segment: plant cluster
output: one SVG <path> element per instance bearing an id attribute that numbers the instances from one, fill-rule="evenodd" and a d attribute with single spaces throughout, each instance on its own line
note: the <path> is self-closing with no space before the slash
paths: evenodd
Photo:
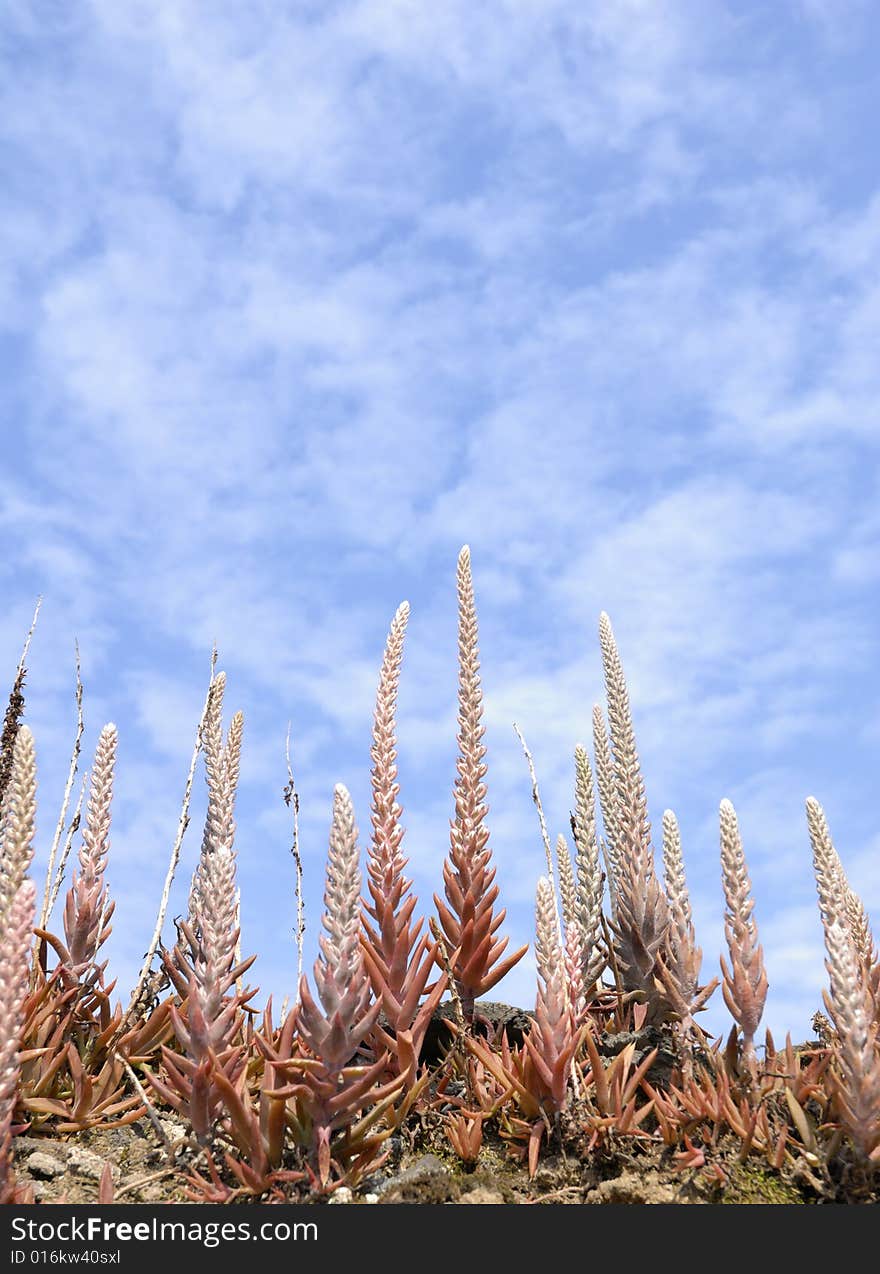
<path id="1" fill-rule="evenodd" d="M 536 886 L 536 1000 L 530 1028 L 518 1042 L 482 1018 L 479 1001 L 523 957 L 526 947 L 509 953 L 487 825 L 487 772 L 476 614 L 469 549 L 458 560 L 459 649 L 458 752 L 449 846 L 434 917 L 419 916 L 405 857 L 397 767 L 395 712 L 409 608 L 405 602 L 393 618 L 381 666 L 373 729 L 371 832 L 364 873 L 351 796 L 340 783 L 334 791 L 319 952 L 310 977 L 301 976 L 292 1005 L 255 1007 L 256 989 L 244 983 L 256 957 L 242 956 L 235 846 L 235 810 L 243 732 L 240 712 L 223 728 L 224 674 L 213 667 L 156 932 L 139 980 L 124 1011 L 100 955 L 115 913 L 108 878 L 117 730 L 111 723 L 101 731 L 89 777 L 87 804 L 67 819 L 82 730 L 82 687 L 77 680 L 78 730 L 39 915 L 31 869 L 36 831 L 36 752 L 24 715 L 24 655 L 13 686 L 0 750 L 0 1202 L 28 1202 L 33 1196 L 15 1177 L 15 1135 L 64 1137 L 150 1118 L 165 1139 L 159 1115 L 172 1112 L 188 1133 L 167 1155 L 193 1201 L 325 1199 L 342 1185 L 355 1186 L 386 1159 L 393 1134 L 432 1119 L 465 1169 L 478 1165 L 488 1135 L 535 1173 L 543 1155 L 573 1154 L 598 1161 L 614 1147 L 659 1147 L 678 1172 L 704 1175 L 723 1192 L 732 1163 L 753 1159 L 829 1202 L 877 1198 L 880 1180 L 880 962 L 866 911 L 847 879 L 818 801 L 807 799 L 807 822 L 827 954 L 826 1026 L 813 1044 L 756 1047 L 768 983 L 743 845 L 733 804 L 721 801 L 719 838 L 727 949 L 720 968 L 723 999 L 734 1021 L 728 1040 L 712 1042 L 697 1021 L 720 980 L 703 980 L 676 816 L 663 813 L 661 865 L 655 854 L 626 683 L 609 616 L 598 623 L 607 701 L 592 712 L 593 760 L 581 744 L 574 749 L 573 852 L 560 834 L 554 864 L 536 786 L 548 867 Z M 169 890 L 188 818 L 189 796 L 199 753 L 204 759 L 209 801 L 200 854 L 190 885 L 188 912 L 169 947 L 160 942 Z M 439 1013 L 446 1018 L 448 1046 L 440 1059 L 425 1057 L 426 1032 Z M 81 842 L 63 902 L 62 937 L 48 927 L 78 832 Z M 100 1198 L 113 1198 L 106 1173 Z"/>

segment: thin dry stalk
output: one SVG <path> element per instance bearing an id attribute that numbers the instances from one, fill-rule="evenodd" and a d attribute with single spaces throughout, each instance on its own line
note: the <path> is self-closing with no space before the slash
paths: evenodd
<path id="1" fill-rule="evenodd" d="M 43 598 L 39 595 L 36 603 L 30 627 L 26 636 L 18 666 L 17 673 L 22 673 L 25 669 L 30 647 L 40 612 Z"/>
<path id="2" fill-rule="evenodd" d="M 521 745 L 528 767 L 531 784 L 531 793 L 533 802 L 537 810 L 548 873 L 547 879 L 552 883 L 554 882 L 553 858 L 547 826 L 542 804 L 533 757 L 524 737 L 515 721 L 513 727 Z"/>
<path id="3" fill-rule="evenodd" d="M 170 1162 L 174 1162 L 174 1149 L 165 1132 L 158 1114 L 150 1100 L 136 1073 L 126 1058 L 116 1051 L 115 1055 L 116 1061 L 122 1065 L 138 1097 L 145 1108 L 148 1117 L 155 1131 L 161 1142 Z"/>
<path id="4" fill-rule="evenodd" d="M 114 1193 L 113 1203 L 119 1203 L 124 1195 L 131 1194 L 147 1185 L 169 1177 L 179 1171 L 175 1165 L 139 1178 L 129 1181 L 122 1187 Z"/>
<path id="5" fill-rule="evenodd" d="M 12 770 L 14 749 L 25 706 L 23 691 L 26 677 L 26 662 L 41 606 L 42 597 L 38 597 L 30 628 L 26 636 L 9 699 L 0 739 L 0 805 L 5 794 Z"/>
<path id="6" fill-rule="evenodd" d="M 431 917 L 429 923 L 430 930 L 437 943 L 438 949 L 438 956 L 447 976 L 453 1010 L 457 1025 L 462 1037 L 468 1033 L 468 1025 L 465 1018 L 462 1002 L 457 990 L 446 941 L 438 922 L 435 918 Z"/>
<path id="7" fill-rule="evenodd" d="M 437 919 L 432 916 L 429 921 L 429 928 L 436 942 L 439 961 L 445 973 L 457 1029 L 449 1056 L 456 1054 L 463 1058 L 466 1050 L 466 1040 L 470 1034 L 472 1023 L 466 1022 L 463 1006 L 456 985 L 446 941 Z M 473 1089 L 472 1076 L 469 1069 L 465 1068 L 465 1081 L 469 1096 L 473 1098 Z"/>
<path id="8" fill-rule="evenodd" d="M 547 878 L 553 888 L 553 904 L 558 941 L 561 949 L 564 942 L 564 935 L 554 881 L 553 857 L 550 844 L 549 836 L 532 755 L 518 726 L 515 722 L 513 727 L 522 747 L 526 759 L 530 777 L 532 799 L 538 813 L 547 870 Z"/>
<path id="9" fill-rule="evenodd" d="M 67 830 L 64 846 L 59 860 L 49 902 L 48 915 L 51 915 L 58 897 L 64 878 L 67 864 L 72 850 L 73 840 L 81 825 L 82 806 L 90 773 L 86 772 L 83 776 L 76 808 Z"/>
<path id="10" fill-rule="evenodd" d="M 141 967 L 137 982 L 132 992 L 128 1007 L 119 1029 L 120 1036 L 144 1006 L 152 964 L 160 943 L 172 886 L 179 861 L 184 837 L 190 823 L 190 803 L 196 768 L 202 745 L 202 735 L 209 705 L 211 692 L 209 686 L 200 717 L 184 792 L 175 839 L 172 848 L 152 937 Z"/>
<path id="11" fill-rule="evenodd" d="M 299 832 L 298 821 L 300 804 L 291 764 L 290 741 L 291 726 L 288 722 L 285 751 L 288 781 L 283 792 L 283 798 L 288 808 L 292 808 L 293 820 L 293 838 L 290 852 L 294 861 L 295 873 L 297 966 L 297 987 L 301 980 L 302 976 L 305 927 L 303 897 L 303 875 L 302 860 L 299 844 Z"/>
<path id="12" fill-rule="evenodd" d="M 81 677 L 81 664 L 78 643 L 75 643 L 75 653 L 77 724 L 59 817 L 54 834 L 47 867 L 43 899 L 39 922 L 39 927 L 44 930 L 47 926 L 52 906 L 60 888 L 63 870 L 54 891 L 52 887 L 57 853 L 64 829 L 71 794 L 80 759 L 82 738 L 84 731 L 83 704 L 83 687 Z"/>

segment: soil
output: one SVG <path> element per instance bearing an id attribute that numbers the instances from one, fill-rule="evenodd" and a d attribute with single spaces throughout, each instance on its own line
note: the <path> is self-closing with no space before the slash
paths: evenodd
<path id="1" fill-rule="evenodd" d="M 364 1179 L 354 1191 L 343 1188 L 329 1198 L 330 1204 L 585 1204 L 816 1203 L 816 1195 L 750 1163 L 737 1163 L 735 1144 L 714 1158 L 725 1174 L 724 1182 L 710 1178 L 701 1170 L 677 1171 L 669 1152 L 652 1144 L 607 1146 L 585 1158 L 545 1152 L 531 1180 L 524 1165 L 515 1162 L 503 1141 L 487 1136 L 477 1168 L 468 1172 L 450 1149 L 438 1115 L 423 1117 L 410 1145 L 404 1146 L 400 1137 L 393 1138 L 392 1153 L 380 1171 Z M 187 1203 L 185 1165 L 195 1159 L 186 1149 L 172 1168 L 165 1147 L 147 1119 L 126 1127 L 85 1132 L 69 1138 L 19 1136 L 15 1141 L 15 1170 L 19 1182 L 32 1185 L 36 1203 L 96 1204 L 102 1169 L 109 1160 L 115 1188 L 114 1203 Z M 162 1120 L 168 1139 L 183 1139 L 184 1128 Z"/>

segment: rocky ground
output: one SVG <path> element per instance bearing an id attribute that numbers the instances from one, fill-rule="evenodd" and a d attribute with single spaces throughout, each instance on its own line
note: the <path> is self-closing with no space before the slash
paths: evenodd
<path id="1" fill-rule="evenodd" d="M 438 1119 L 427 1118 L 406 1146 L 402 1138 L 393 1138 L 391 1157 L 379 1171 L 366 1178 L 354 1192 L 344 1187 L 329 1199 L 332 1204 L 600 1204 L 799 1203 L 816 1202 L 816 1196 L 752 1163 L 738 1164 L 732 1146 L 723 1184 L 699 1170 L 677 1171 L 669 1154 L 652 1145 L 644 1148 L 629 1144 L 581 1158 L 545 1153 L 533 1180 L 500 1141 L 486 1140 L 477 1169 L 468 1172 L 450 1151 Z M 103 1165 L 110 1161 L 116 1202 L 171 1203 L 188 1201 L 181 1161 L 173 1168 L 163 1145 L 148 1120 L 127 1127 L 85 1133 L 69 1139 L 21 1136 L 15 1140 L 15 1161 L 18 1180 L 31 1183 L 37 1203 L 96 1203 Z M 176 1140 L 184 1135 L 183 1128 L 163 1119 L 165 1135 Z"/>
<path id="2" fill-rule="evenodd" d="M 756 1156 L 739 1162 L 739 1143 L 733 1139 L 713 1150 L 710 1167 L 679 1169 L 670 1149 L 645 1140 L 611 1139 L 591 1150 L 570 1136 L 565 1147 L 545 1145 L 535 1177 L 531 1178 L 506 1143 L 488 1128 L 477 1167 L 469 1171 L 451 1150 L 441 1113 L 430 1109 L 412 1117 L 401 1135 L 390 1138 L 390 1153 L 381 1167 L 352 1190 L 343 1186 L 330 1199 L 331 1205 L 408 1204 L 591 1204 L 812 1203 L 833 1201 L 830 1193 L 823 1194 L 814 1178 L 770 1172 Z M 186 1169 L 201 1166 L 196 1149 L 186 1144 L 186 1127 L 172 1120 L 160 1118 L 161 1133 L 147 1117 L 135 1124 L 63 1137 L 54 1134 L 17 1136 L 14 1143 L 15 1171 L 20 1182 L 32 1185 L 36 1203 L 96 1203 L 104 1164 L 110 1162 L 116 1203 L 187 1203 Z M 512 1042 L 519 1042 L 530 1023 L 528 1014 L 501 1004 L 480 1004 L 479 1011 L 495 1027 L 503 1023 Z M 648 1030 L 638 1037 L 638 1057 L 649 1048 L 660 1047 L 650 1080 L 664 1084 L 674 1061 L 659 1033 Z M 442 1018 L 447 1010 L 444 1005 L 426 1041 L 425 1056 L 430 1065 L 440 1057 L 451 1038 Z M 604 1035 L 600 1051 L 611 1057 L 635 1037 Z M 292 1201 L 305 1201 L 303 1195 L 292 1195 Z"/>

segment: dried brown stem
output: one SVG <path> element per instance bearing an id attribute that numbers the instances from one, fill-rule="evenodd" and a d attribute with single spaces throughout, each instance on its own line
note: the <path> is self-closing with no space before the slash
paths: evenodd
<path id="1" fill-rule="evenodd" d="M 26 662 L 42 601 L 42 597 L 38 597 L 31 624 L 26 636 L 6 710 L 0 741 L 0 807 L 3 800 L 12 770 L 15 744 L 25 707 L 23 691 L 26 677 Z"/>
<path id="2" fill-rule="evenodd" d="M 202 744 L 202 734 L 210 700 L 210 689 L 209 685 L 200 717 L 183 796 L 175 839 L 172 847 L 153 933 L 119 1031 L 120 1036 L 144 1006 L 152 964 L 160 943 L 172 886 L 179 861 L 184 837 L 190 822 L 189 811 L 196 767 Z"/>
<path id="3" fill-rule="evenodd" d="M 82 738 L 84 731 L 83 704 L 83 689 L 79 648 L 76 642 L 75 653 L 77 724 L 59 817 L 54 834 L 47 867 L 43 899 L 39 922 L 39 927 L 45 929 L 63 879 L 63 868 L 60 877 L 53 890 L 53 877 L 58 849 L 64 829 L 71 794 L 80 759 Z M 67 862 L 64 857 L 62 867 Z"/>
<path id="4" fill-rule="evenodd" d="M 288 781 L 283 792 L 283 798 L 287 807 L 292 808 L 293 822 L 293 837 L 290 851 L 294 862 L 295 873 L 296 924 L 297 962 L 297 987 L 302 979 L 305 926 L 303 896 L 303 874 L 302 859 L 299 844 L 299 828 L 298 823 L 300 802 L 291 765 L 290 738 L 291 727 L 288 722 L 285 750 Z"/>

